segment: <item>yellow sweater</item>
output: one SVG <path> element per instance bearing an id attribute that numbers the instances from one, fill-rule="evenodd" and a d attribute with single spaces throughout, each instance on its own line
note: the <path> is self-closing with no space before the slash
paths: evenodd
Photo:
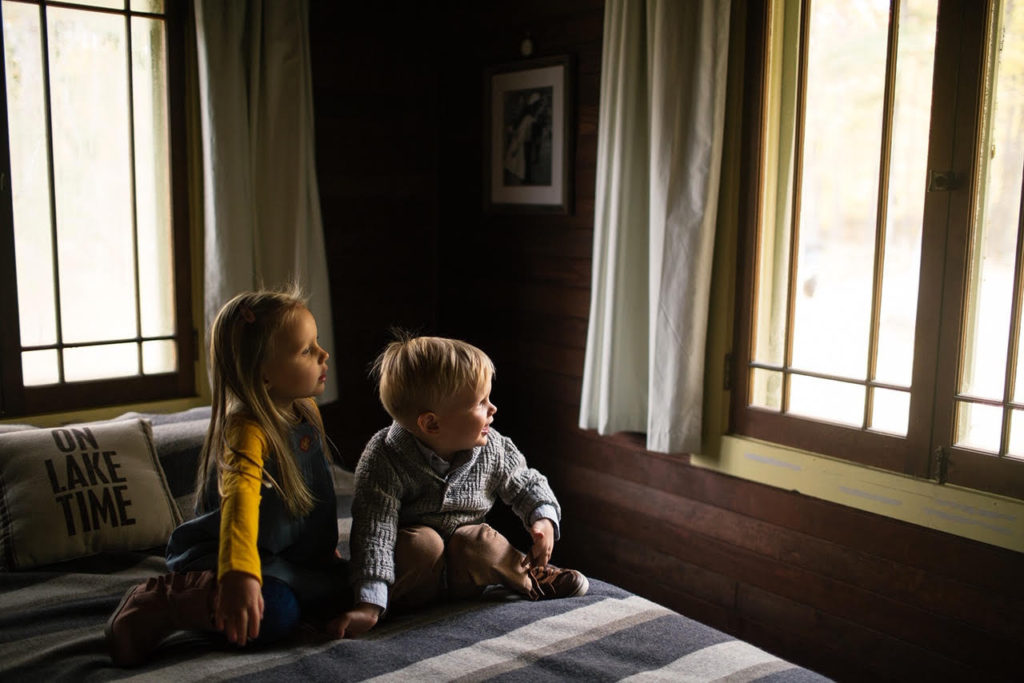
<path id="1" fill-rule="evenodd" d="M 225 459 L 231 471 L 224 472 L 222 486 L 221 515 L 218 560 L 218 580 L 230 571 L 242 571 L 254 576 L 262 583 L 261 563 L 257 545 L 259 526 L 259 511 L 265 454 L 268 449 L 267 439 L 262 429 L 254 422 L 246 420 L 229 437 L 235 452 L 227 452 Z"/>

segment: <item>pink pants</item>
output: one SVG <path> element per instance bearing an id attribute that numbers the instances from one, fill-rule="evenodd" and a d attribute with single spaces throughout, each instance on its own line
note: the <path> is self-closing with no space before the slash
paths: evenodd
<path id="1" fill-rule="evenodd" d="M 399 529 L 395 552 L 396 579 L 390 594 L 390 609 L 402 611 L 416 608 L 434 601 L 442 596 L 444 571 L 447 567 L 448 597 L 455 599 L 478 597 L 488 585 L 499 584 L 536 600 L 536 592 L 531 578 L 522 564 L 523 554 L 512 546 L 505 537 L 486 524 L 463 526 L 456 530 L 446 545 L 438 533 L 428 526 L 412 526 Z"/>

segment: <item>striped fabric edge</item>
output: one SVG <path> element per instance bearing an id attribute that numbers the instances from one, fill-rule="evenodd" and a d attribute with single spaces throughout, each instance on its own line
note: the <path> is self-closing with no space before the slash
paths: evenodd
<path id="1" fill-rule="evenodd" d="M 166 660 L 163 666 L 151 666 L 118 680 L 146 682 L 156 680 L 172 680 L 176 683 L 186 683 L 192 681 L 229 680 L 287 665 L 339 648 L 358 647 L 361 642 L 386 641 L 401 636 L 411 630 L 469 613 L 485 609 L 487 605 L 481 602 L 463 602 L 425 611 L 411 617 L 403 617 L 401 621 L 386 621 L 356 640 L 329 640 L 324 643 L 322 635 L 307 635 L 314 643 L 294 646 L 286 650 L 250 651 L 237 651 L 226 654 L 222 651 L 213 651 L 190 659 L 174 661 Z M 351 680 L 339 672 L 338 680 Z"/>
<path id="2" fill-rule="evenodd" d="M 666 608 L 640 597 L 631 596 L 624 599 L 611 598 L 538 620 L 494 638 L 482 640 L 472 645 L 422 660 L 411 665 L 367 680 L 374 682 L 421 680 L 448 680 L 471 681 L 483 680 L 527 666 L 541 658 L 571 649 L 629 627 L 672 613 Z"/>
<path id="3" fill-rule="evenodd" d="M 608 598 L 541 619 L 497 637 L 483 640 L 466 647 L 422 660 L 411 665 L 367 680 L 372 681 L 446 680 L 480 680 L 527 666 L 538 659 L 596 640 L 622 629 L 673 613 L 668 609 L 637 596 L 623 598 Z M 211 655 L 174 663 L 162 670 L 149 669 L 124 679 L 128 681 L 147 681 L 166 676 L 178 681 L 228 680 L 313 657 L 335 648 L 358 647 L 360 640 L 351 641 L 331 641 L 317 645 L 296 647 L 284 653 L 236 653 L 229 657 Z M 391 639 L 431 621 L 452 618 L 451 606 L 445 610 L 430 611 L 418 619 L 404 619 L 391 630 L 384 624 L 359 640 Z M 460 607 L 460 614 L 485 608 L 486 604 L 470 602 Z"/>
<path id="4" fill-rule="evenodd" d="M 714 681 L 733 683 L 747 683 L 774 673 L 799 668 L 794 665 L 740 640 L 730 640 L 705 647 L 685 655 L 658 669 L 641 672 L 622 680 L 622 683 L 654 683 L 658 682 L 691 683 Z"/>

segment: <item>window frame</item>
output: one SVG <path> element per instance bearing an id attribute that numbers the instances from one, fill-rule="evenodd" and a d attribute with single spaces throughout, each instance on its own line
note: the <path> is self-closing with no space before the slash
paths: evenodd
<path id="1" fill-rule="evenodd" d="M 906 438 L 811 419 L 749 406 L 753 346 L 762 186 L 766 171 L 763 134 L 771 37 L 770 3 L 750 2 L 747 6 L 746 42 L 741 153 L 738 258 L 729 432 L 903 474 L 1024 499 L 1024 461 L 953 447 L 954 399 L 957 383 L 971 227 L 975 213 L 974 197 L 984 65 L 986 24 L 994 6 L 990 0 L 976 5 L 969 0 L 940 0 L 927 169 L 954 171 L 959 182 L 949 191 L 926 192 L 925 200 L 909 422 Z M 808 23 L 805 0 L 802 32 Z"/>
<path id="2" fill-rule="evenodd" d="M 6 321 L 0 339 L 0 417 L 6 418 L 165 399 L 195 396 L 196 336 L 192 321 L 187 149 L 185 91 L 185 22 L 188 12 L 187 0 L 165 0 L 164 15 L 166 39 L 168 123 L 170 163 L 171 220 L 173 259 L 175 332 L 172 338 L 176 346 L 178 365 L 175 372 L 33 386 L 23 385 L 21 358 L 22 349 L 18 307 L 12 196 L 9 181 L 11 177 L 6 87 L 0 87 L 0 244 L 0 320 Z M 82 9 L 81 5 L 35 0 L 15 0 L 29 4 Z M 109 10 L 97 7 L 95 11 L 129 16 L 149 14 L 129 10 L 130 0 L 126 0 L 125 9 Z M 0 86 L 5 82 L 5 64 L 0 58 Z M 0 27 L 0 55 L 3 50 L 3 35 Z"/>

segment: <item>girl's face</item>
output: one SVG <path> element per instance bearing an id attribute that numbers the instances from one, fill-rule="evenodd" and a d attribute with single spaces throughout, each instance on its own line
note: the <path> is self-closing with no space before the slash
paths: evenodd
<path id="1" fill-rule="evenodd" d="M 284 324 L 276 331 L 271 344 L 271 351 L 263 365 L 263 377 L 272 400 L 281 408 L 287 410 L 296 399 L 320 395 L 325 389 L 328 353 L 318 345 L 316 321 L 309 310 L 300 306 L 286 316 Z"/>

